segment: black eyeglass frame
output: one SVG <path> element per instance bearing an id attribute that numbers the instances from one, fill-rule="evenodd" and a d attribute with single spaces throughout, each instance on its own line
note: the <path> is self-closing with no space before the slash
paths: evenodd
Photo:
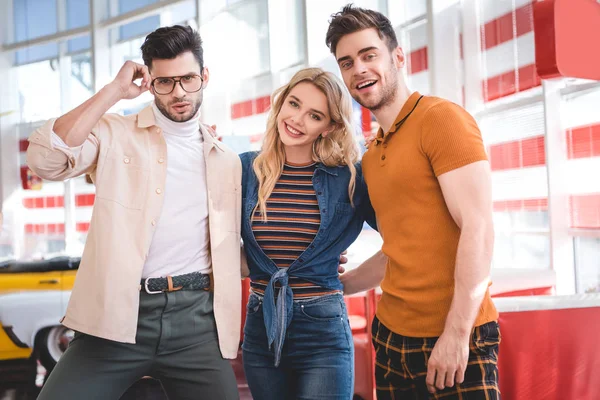
<path id="1" fill-rule="evenodd" d="M 172 93 L 178 83 L 181 87 L 186 93 L 195 93 L 202 90 L 204 81 L 202 75 L 198 74 L 188 74 L 184 76 L 164 77 L 158 77 L 154 78 L 151 82 L 151 86 L 157 94 L 162 95 L 167 95 Z M 184 77 L 195 76 L 200 77 L 201 81 L 201 84 L 198 90 L 190 91 L 186 90 L 181 81 Z M 170 91 L 166 93 L 161 93 L 157 91 L 154 85 L 157 79 L 172 79 L 173 83 L 172 87 Z"/>

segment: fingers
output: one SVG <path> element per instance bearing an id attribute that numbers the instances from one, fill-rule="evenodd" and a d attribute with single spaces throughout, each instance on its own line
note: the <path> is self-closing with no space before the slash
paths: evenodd
<path id="1" fill-rule="evenodd" d="M 446 375 L 446 371 L 440 370 L 439 369 L 436 371 L 435 388 L 442 390 L 445 388 Z"/>
<path id="2" fill-rule="evenodd" d="M 466 369 L 466 366 L 459 366 L 459 367 L 456 372 L 455 381 L 457 384 L 461 384 L 464 382 L 464 378 Z"/>
<path id="3" fill-rule="evenodd" d="M 338 272 L 339 274 L 343 274 L 345 272 L 345 268 L 343 266 L 339 265 L 338 268 Z"/>
<path id="4" fill-rule="evenodd" d="M 347 248 L 346 250 L 345 250 L 340 254 L 345 255 L 349 252 L 348 251 Z"/>
<path id="5" fill-rule="evenodd" d="M 216 132 L 216 125 L 210 125 L 210 126 L 206 124 L 201 124 L 204 126 L 208 133 L 210 133 L 214 138 L 218 138 L 218 136 Z"/>
<path id="6" fill-rule="evenodd" d="M 433 362 L 432 364 L 431 359 L 427 367 L 426 385 L 429 392 L 434 394 L 436 390 L 435 386 L 436 370 Z"/>
<path id="7" fill-rule="evenodd" d="M 151 81 L 152 79 L 147 66 L 139 64 L 135 64 L 136 68 L 136 71 L 134 77 L 132 81 L 134 81 L 141 78 L 142 80 L 140 87 L 144 89 L 144 91 L 150 89 Z"/>
<path id="8" fill-rule="evenodd" d="M 455 371 L 448 371 L 446 374 L 445 387 L 451 388 L 449 387 L 454 387 L 455 383 L 455 379 L 456 373 Z"/>
<path id="9" fill-rule="evenodd" d="M 443 390 L 446 388 L 454 387 L 455 383 L 460 385 L 464 380 L 464 370 L 444 370 L 442 367 L 436 366 L 435 362 L 428 364 L 428 367 L 426 379 L 426 385 L 429 392 L 434 393 L 439 390 Z"/>

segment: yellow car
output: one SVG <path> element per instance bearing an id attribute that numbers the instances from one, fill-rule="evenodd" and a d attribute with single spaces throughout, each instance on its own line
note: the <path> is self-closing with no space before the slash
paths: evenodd
<path id="1" fill-rule="evenodd" d="M 6 261 L 0 263 L 0 363 L 19 360 L 38 359 L 47 370 L 51 371 L 73 337 L 73 332 L 61 325 L 60 320 L 65 312 L 80 259 L 67 257 L 58 257 L 47 260 L 30 262 Z"/>

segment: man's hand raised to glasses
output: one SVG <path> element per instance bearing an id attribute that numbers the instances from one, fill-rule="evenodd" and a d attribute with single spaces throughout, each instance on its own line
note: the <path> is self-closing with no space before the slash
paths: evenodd
<path id="1" fill-rule="evenodd" d="M 133 99 L 150 89 L 152 80 L 147 66 L 130 61 L 127 61 L 121 68 L 113 81 L 119 87 L 122 99 Z M 142 79 L 140 85 L 135 84 L 135 80 Z"/>

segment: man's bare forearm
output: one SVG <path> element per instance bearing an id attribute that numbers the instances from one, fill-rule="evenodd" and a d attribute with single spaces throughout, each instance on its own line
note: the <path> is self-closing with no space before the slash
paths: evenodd
<path id="1" fill-rule="evenodd" d="M 455 288 L 451 307 L 447 317 L 444 332 L 464 337 L 469 335 L 472 329 L 480 307 L 488 287 L 494 237 L 492 222 L 474 223 L 472 227 L 465 226 L 462 230 L 457 251 L 455 275 Z"/>
<path id="2" fill-rule="evenodd" d="M 350 271 L 343 274 L 340 279 L 344 286 L 344 294 L 353 294 L 368 290 L 379 286 L 384 276 L 387 263 L 387 256 L 384 255 L 382 251 L 379 251 L 365 261 L 358 267 Z"/>
<path id="3" fill-rule="evenodd" d="M 122 92 L 119 86 L 115 83 L 111 83 L 104 87 L 96 94 L 79 106 L 56 120 L 54 126 L 54 132 L 70 147 L 75 147 L 83 144 L 94 127 L 103 115 L 122 98 Z"/>

